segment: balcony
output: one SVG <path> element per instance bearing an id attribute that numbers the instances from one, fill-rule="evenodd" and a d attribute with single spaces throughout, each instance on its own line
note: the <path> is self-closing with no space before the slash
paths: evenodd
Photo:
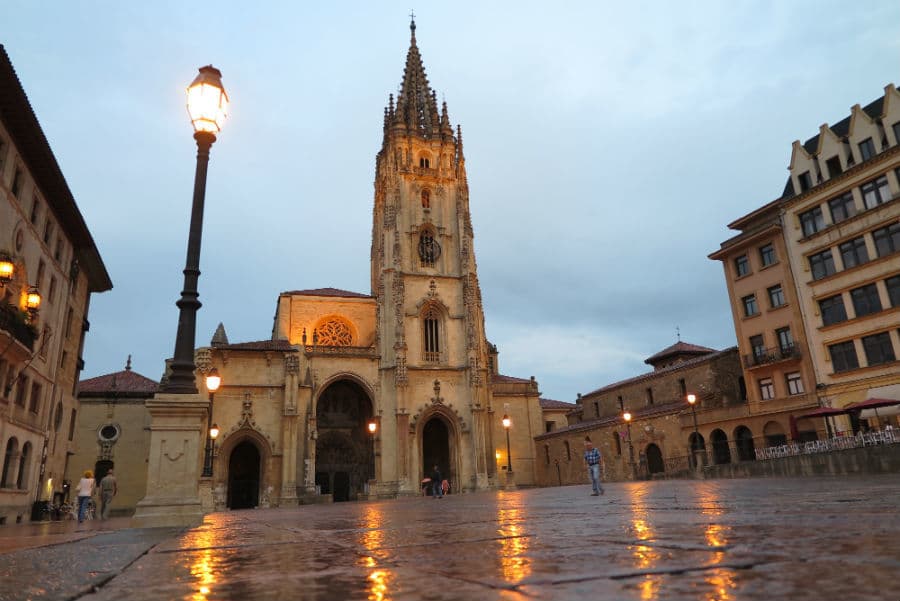
<path id="1" fill-rule="evenodd" d="M 743 355 L 744 366 L 750 369 L 769 364 L 790 360 L 796 360 L 801 358 L 801 350 L 795 345 L 791 345 L 783 347 L 763 348 L 756 349 L 752 354 Z"/>
<path id="2" fill-rule="evenodd" d="M 24 321 L 24 314 L 15 307 L 5 302 L 0 302 L 0 331 L 10 339 L 14 339 L 26 348 L 29 352 L 33 352 L 37 334 L 33 327 Z"/>

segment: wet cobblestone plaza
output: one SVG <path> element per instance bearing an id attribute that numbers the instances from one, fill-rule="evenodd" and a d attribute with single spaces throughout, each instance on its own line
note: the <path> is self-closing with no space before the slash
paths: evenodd
<path id="1" fill-rule="evenodd" d="M 0 599 L 119 600 L 312 599 L 701 599 L 705 600 L 822 599 L 900 599 L 900 475 L 862 477 L 610 483 L 602 497 L 590 497 L 588 486 L 580 486 L 449 496 L 443 499 L 420 498 L 209 514 L 202 526 L 188 531 L 127 529 L 128 519 L 87 523 L 78 530 L 72 521 L 0 528 Z"/>

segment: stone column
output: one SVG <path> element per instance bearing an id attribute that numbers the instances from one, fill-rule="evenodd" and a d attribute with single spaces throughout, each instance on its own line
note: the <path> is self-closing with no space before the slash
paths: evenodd
<path id="1" fill-rule="evenodd" d="M 416 481 L 412 480 L 410 477 L 408 434 L 409 428 L 409 415 L 406 409 L 399 409 L 396 414 L 397 464 L 399 487 L 401 493 L 414 493 Z"/>
<path id="2" fill-rule="evenodd" d="M 132 521 L 132 527 L 170 527 L 197 526 L 202 520 L 202 514 L 199 485 L 204 453 L 208 403 L 207 399 L 198 394 L 160 394 L 146 401 L 145 405 L 151 417 L 151 435 L 148 461 L 147 488 L 144 498 L 138 502 Z"/>
<path id="3" fill-rule="evenodd" d="M 282 465 L 280 501 L 280 506 L 292 506 L 298 504 L 296 475 L 297 471 L 298 437 L 298 413 L 297 408 L 299 365 L 299 357 L 293 353 L 285 357 L 285 376 L 284 399 L 282 426 Z"/>

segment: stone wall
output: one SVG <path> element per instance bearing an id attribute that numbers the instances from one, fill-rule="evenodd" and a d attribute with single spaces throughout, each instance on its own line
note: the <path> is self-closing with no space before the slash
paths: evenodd
<path id="1" fill-rule="evenodd" d="M 821 453 L 802 455 L 759 461 L 752 461 L 723 465 L 707 466 L 703 472 L 704 478 L 778 477 L 796 477 L 803 476 L 896 473 L 900 472 L 900 443 L 895 445 L 866 447 Z"/>

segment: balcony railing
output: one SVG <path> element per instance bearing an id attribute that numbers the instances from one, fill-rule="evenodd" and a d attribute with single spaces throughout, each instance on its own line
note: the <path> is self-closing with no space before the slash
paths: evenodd
<path id="1" fill-rule="evenodd" d="M 25 322 L 20 311 L 13 306 L 7 303 L 0 301 L 0 330 L 7 332 L 30 351 L 33 351 L 37 334 L 33 327 Z"/>
<path id="2" fill-rule="evenodd" d="M 751 368 L 787 360 L 798 359 L 801 357 L 801 350 L 795 345 L 782 347 L 762 348 L 754 350 L 754 352 L 743 357 L 745 367 Z"/>

